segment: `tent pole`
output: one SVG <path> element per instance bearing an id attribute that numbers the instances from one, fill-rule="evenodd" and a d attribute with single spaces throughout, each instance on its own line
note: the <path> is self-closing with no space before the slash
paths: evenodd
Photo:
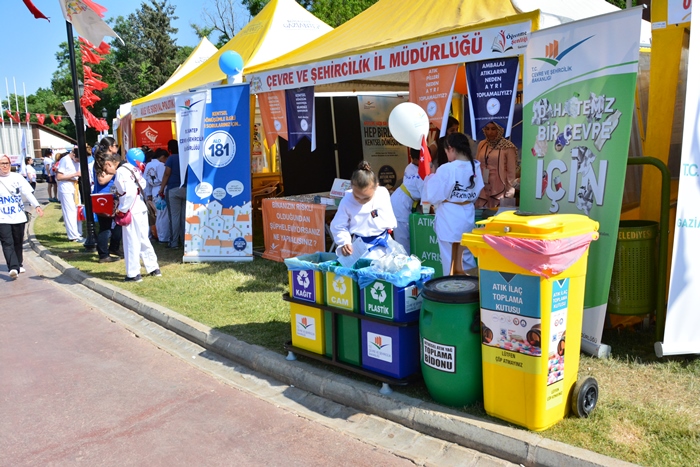
<path id="1" fill-rule="evenodd" d="M 330 98 L 331 108 L 331 113 L 333 133 L 334 152 L 335 156 L 336 178 L 340 178 L 339 163 L 338 150 L 336 130 L 335 124 L 335 120 L 334 103 L 332 95 Z"/>

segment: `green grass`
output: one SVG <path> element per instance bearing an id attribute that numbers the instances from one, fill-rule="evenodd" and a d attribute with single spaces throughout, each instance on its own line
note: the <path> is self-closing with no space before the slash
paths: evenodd
<path id="1" fill-rule="evenodd" d="M 623 460 L 649 466 L 696 466 L 700 457 L 700 358 L 678 358 L 656 359 L 653 351 L 654 335 L 653 330 L 629 331 L 605 330 L 603 341 L 613 347 L 613 357 L 604 361 L 582 355 L 579 370 L 579 377 L 590 375 L 596 378 L 600 387 L 600 398 L 596 409 L 588 419 L 567 418 L 540 435 Z M 282 264 L 256 258 L 249 263 L 181 263 L 181 253 L 155 245 L 163 276 L 159 278 L 144 277 L 144 282 L 135 284 L 123 282 L 125 271 L 123 262 L 99 264 L 95 253 L 86 253 L 80 245 L 67 242 L 59 205 L 52 204 L 47 207 L 45 216 L 36 221 L 34 228 L 38 240 L 60 257 L 85 272 L 249 343 L 259 345 L 279 353 L 284 353 L 283 344 L 291 339 L 288 304 L 280 298 L 288 287 L 286 267 Z M 397 391 L 424 400 L 431 400 L 424 383 L 420 381 L 405 387 L 393 387 Z M 377 382 L 312 360 L 313 365 L 362 381 Z M 481 404 L 463 408 L 464 413 L 489 419 Z"/>

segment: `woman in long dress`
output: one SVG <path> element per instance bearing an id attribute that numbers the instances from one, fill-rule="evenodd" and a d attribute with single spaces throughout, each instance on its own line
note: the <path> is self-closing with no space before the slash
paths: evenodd
<path id="1" fill-rule="evenodd" d="M 482 131 L 487 138 L 478 143 L 476 159 L 480 162 L 484 187 L 475 203 L 476 208 L 498 209 L 503 198 L 513 198 L 515 194 L 515 188 L 517 160 L 517 147 L 510 141 L 503 137 L 504 131 L 503 127 L 492 121 L 486 124 Z"/>

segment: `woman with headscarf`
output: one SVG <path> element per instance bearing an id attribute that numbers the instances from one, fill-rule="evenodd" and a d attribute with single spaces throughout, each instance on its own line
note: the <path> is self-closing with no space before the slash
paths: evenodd
<path id="1" fill-rule="evenodd" d="M 16 173 L 11 172 L 11 161 L 9 156 L 2 154 L 0 158 L 0 241 L 11 279 L 16 279 L 20 273 L 24 272 L 22 247 L 25 225 L 27 221 L 27 217 L 24 211 L 23 195 L 35 209 L 39 216 L 43 216 L 43 211 L 34 194 L 32 188 L 24 177 Z"/>
<path id="2" fill-rule="evenodd" d="M 484 186 L 475 205 L 478 208 L 498 209 L 503 198 L 513 198 L 515 194 L 514 184 L 516 180 L 517 148 L 512 142 L 503 137 L 504 128 L 492 121 L 485 125 L 482 130 L 486 139 L 479 142 L 477 150 L 477 159 L 481 164 Z"/>

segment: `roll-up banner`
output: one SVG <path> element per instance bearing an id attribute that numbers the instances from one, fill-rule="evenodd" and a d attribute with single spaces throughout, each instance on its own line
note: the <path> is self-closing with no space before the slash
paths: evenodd
<path id="1" fill-rule="evenodd" d="M 697 85 L 687 86 L 685 105 L 685 110 L 677 209 L 670 281 L 668 307 L 663 338 L 663 343 L 656 343 L 655 347 L 657 356 L 688 354 L 700 354 L 700 316 L 698 304 L 698 293 L 700 287 L 700 211 L 700 89 Z M 687 83 L 700 83 L 700 29 L 691 32 L 688 59 L 688 68 Z"/>
<path id="2" fill-rule="evenodd" d="M 390 188 L 396 188 L 398 180 L 402 180 L 404 171 L 408 163 L 408 155 L 407 148 L 395 140 L 389 131 L 388 120 L 390 114 L 394 107 L 406 101 L 406 97 L 372 96 L 365 96 L 359 95 L 358 101 L 362 138 L 363 158 L 371 164 L 373 170 L 378 176 L 380 185 Z"/>
<path id="3" fill-rule="evenodd" d="M 471 121 L 472 137 L 475 141 L 484 139 L 482 128 L 489 122 L 493 121 L 505 129 L 505 138 L 510 136 L 513 120 L 513 114 L 518 83 L 519 69 L 519 61 L 517 57 L 498 59 L 467 63 L 466 68 L 468 91 L 469 112 Z"/>
<path id="4" fill-rule="evenodd" d="M 174 97 L 174 102 L 176 106 L 176 127 L 178 139 L 179 153 L 179 163 L 181 179 L 180 182 L 181 187 L 185 182 L 186 176 L 189 164 L 194 164 L 196 173 L 201 174 L 201 160 L 200 155 L 203 138 L 203 125 L 206 112 L 206 105 L 208 100 L 208 95 L 206 91 L 182 94 Z"/>
<path id="5" fill-rule="evenodd" d="M 642 8 L 632 8 L 533 32 L 525 54 L 524 78 L 523 145 L 520 210 L 541 213 L 573 213 L 586 215 L 600 223 L 600 239 L 590 245 L 584 305 L 582 350 L 590 354 L 602 356 L 608 347 L 601 348 L 601 338 L 606 311 L 616 246 L 634 107 Z"/>
<path id="6" fill-rule="evenodd" d="M 286 140 L 288 139 L 287 128 L 286 100 L 284 91 L 274 91 L 266 93 L 261 93 L 257 94 L 266 140 L 269 149 L 275 144 L 278 136 Z"/>
<path id="7" fill-rule="evenodd" d="M 287 127 L 289 148 L 290 150 L 294 148 L 302 138 L 306 137 L 311 143 L 311 149 L 312 153 L 316 149 L 315 128 L 315 110 L 314 89 L 313 85 L 308 87 L 286 90 Z"/>
<path id="8" fill-rule="evenodd" d="M 431 124 L 435 127 L 440 129 L 439 136 L 445 136 L 446 126 L 457 72 L 459 65 L 455 64 L 409 71 L 409 101 L 415 103 L 425 110 Z"/>
<path id="9" fill-rule="evenodd" d="M 197 147 L 192 143 L 192 152 L 189 159 L 186 212 L 185 249 L 184 262 L 217 261 L 252 261 L 251 180 L 251 133 L 249 84 L 238 84 L 211 89 L 211 100 L 207 103 L 203 124 L 200 128 L 189 127 L 191 135 L 200 135 Z M 188 135 L 178 128 L 178 135 L 180 142 Z M 179 149 L 183 154 L 183 143 Z"/>

